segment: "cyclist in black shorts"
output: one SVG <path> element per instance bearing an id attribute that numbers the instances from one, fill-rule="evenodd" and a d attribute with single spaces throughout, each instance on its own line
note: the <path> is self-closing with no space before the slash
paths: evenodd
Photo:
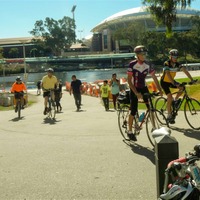
<path id="1" fill-rule="evenodd" d="M 173 116 L 171 115 L 172 109 L 171 111 L 171 106 L 173 99 L 170 89 L 171 88 L 178 88 L 179 90 L 174 100 L 175 105 L 179 103 L 179 97 L 180 97 L 182 93 L 181 90 L 184 88 L 180 86 L 180 83 L 179 83 L 174 80 L 176 73 L 177 72 L 182 70 L 191 81 L 193 81 L 193 79 L 187 69 L 178 62 L 177 63 L 178 54 L 179 54 L 177 49 L 173 49 L 169 51 L 169 60 L 165 61 L 164 63 L 163 74 L 162 74 L 160 83 L 162 88 L 163 88 L 164 92 L 167 96 L 167 108 L 168 114 L 167 119 L 169 123 L 174 124 L 175 122 Z"/>
<path id="2" fill-rule="evenodd" d="M 162 90 L 160 86 L 157 78 L 155 75 L 155 71 L 152 65 L 152 64 L 147 61 L 146 60 L 147 51 L 149 51 L 142 45 L 139 46 L 136 46 L 134 49 L 135 55 L 136 53 L 137 58 L 131 62 L 130 63 L 127 71 L 128 77 L 128 82 L 130 89 L 130 102 L 131 112 L 129 116 L 129 130 L 127 134 L 130 139 L 130 140 L 137 141 L 136 137 L 133 133 L 132 130 L 134 115 L 135 116 L 138 110 L 138 99 L 143 99 L 146 103 L 149 100 L 142 96 L 144 95 L 142 94 L 147 93 L 149 92 L 145 82 L 146 77 L 149 73 L 151 75 L 156 85 L 156 86 L 160 92 L 160 95 L 162 95 Z"/>

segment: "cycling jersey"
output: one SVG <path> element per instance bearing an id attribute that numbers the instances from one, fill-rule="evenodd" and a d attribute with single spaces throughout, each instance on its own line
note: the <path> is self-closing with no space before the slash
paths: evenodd
<path id="1" fill-rule="evenodd" d="M 27 89 L 26 88 L 26 87 L 24 83 L 23 82 L 19 83 L 15 82 L 16 83 L 13 83 L 11 90 L 11 92 L 22 92 Z"/>
<path id="2" fill-rule="evenodd" d="M 170 74 L 171 76 L 173 80 L 176 75 L 176 72 L 180 71 L 180 70 L 183 66 L 179 63 L 178 62 L 174 63 L 174 67 L 172 64 L 170 60 L 169 60 L 164 63 L 163 74 L 161 78 L 162 80 L 162 81 L 171 83 L 170 82 L 170 81 L 167 75 L 166 76 L 166 71 L 169 71 Z"/>
<path id="3" fill-rule="evenodd" d="M 47 75 L 45 76 L 44 76 L 42 80 L 42 84 L 43 88 L 47 90 L 50 89 L 54 89 L 56 84 L 57 84 L 57 78 L 54 76 L 50 77 Z"/>
<path id="4" fill-rule="evenodd" d="M 138 60 L 133 60 L 135 61 L 130 62 L 129 66 L 127 70 L 127 74 L 131 74 L 133 77 L 132 82 L 133 80 L 133 85 L 137 88 L 144 88 L 146 85 L 145 79 L 148 74 L 155 74 L 155 70 L 152 65 L 152 64 L 146 61 L 145 60 L 142 64 L 138 63 Z"/>

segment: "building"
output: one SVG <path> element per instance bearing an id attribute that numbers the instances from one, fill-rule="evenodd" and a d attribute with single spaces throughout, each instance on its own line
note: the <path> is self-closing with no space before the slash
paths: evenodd
<path id="1" fill-rule="evenodd" d="M 98 42 L 95 40 L 92 42 L 97 42 L 92 46 L 99 46 L 99 49 L 102 49 L 102 51 L 107 52 L 115 51 L 117 52 L 121 50 L 119 49 L 123 49 L 123 46 L 127 46 L 127 44 L 124 44 L 124 41 L 113 41 L 112 37 L 112 33 L 119 27 L 127 27 L 130 23 L 134 23 L 135 22 L 143 24 L 147 30 L 166 31 L 165 25 L 157 27 L 150 14 L 147 10 L 146 7 L 137 7 L 139 8 L 134 8 L 122 11 L 111 16 L 107 18 L 94 27 L 94 28 L 90 31 L 94 33 L 94 37 L 96 38 L 97 34 L 102 37 L 98 39 L 99 44 L 95 44 Z M 191 17 L 196 15 L 200 15 L 200 10 L 190 9 L 177 9 L 177 19 L 175 23 L 173 23 L 173 28 L 172 26 L 173 31 L 186 31 L 191 30 L 192 24 Z M 128 52 L 131 49 L 127 49 Z"/>

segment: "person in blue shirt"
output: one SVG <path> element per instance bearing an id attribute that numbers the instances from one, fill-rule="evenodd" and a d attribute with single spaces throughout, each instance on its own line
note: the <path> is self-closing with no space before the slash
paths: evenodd
<path id="1" fill-rule="evenodd" d="M 113 75 L 112 73 L 112 78 L 110 82 L 111 91 L 113 102 L 114 109 L 116 110 L 116 101 L 119 94 L 119 90 L 120 82 L 117 78 L 117 76 L 115 72 Z"/>

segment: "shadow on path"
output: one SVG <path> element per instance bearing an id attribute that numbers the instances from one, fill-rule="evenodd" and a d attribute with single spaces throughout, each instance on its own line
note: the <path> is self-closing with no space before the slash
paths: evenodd
<path id="1" fill-rule="evenodd" d="M 135 153 L 139 155 L 145 156 L 147 158 L 155 165 L 155 158 L 154 153 L 155 155 L 153 148 L 151 149 L 152 148 L 142 146 L 136 143 L 124 140 L 123 141 L 124 143 L 130 147 L 131 147 L 131 150 Z"/>
<path id="2" fill-rule="evenodd" d="M 188 129 L 181 128 L 175 127 L 170 127 L 172 131 L 172 135 L 173 134 L 173 130 L 177 131 L 178 132 L 182 133 L 186 136 L 192 138 L 196 138 L 194 139 L 200 140 L 200 130 Z"/>

